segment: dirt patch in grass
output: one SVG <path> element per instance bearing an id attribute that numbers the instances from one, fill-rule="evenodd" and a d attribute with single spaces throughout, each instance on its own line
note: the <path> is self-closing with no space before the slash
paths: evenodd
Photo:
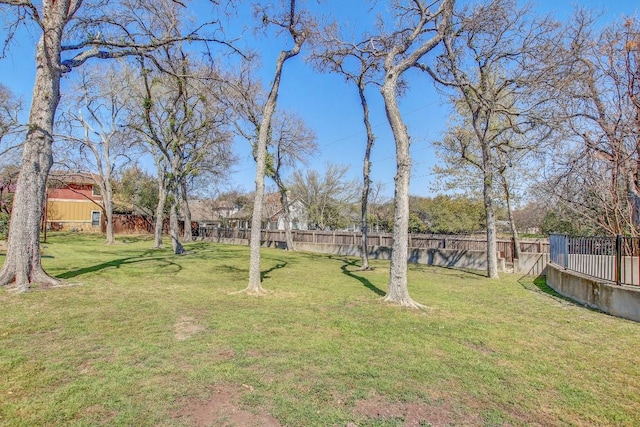
<path id="1" fill-rule="evenodd" d="M 220 349 L 216 351 L 215 351 L 213 355 L 215 360 L 222 361 L 227 361 L 233 359 L 236 355 L 235 351 L 232 349 Z"/>
<path id="2" fill-rule="evenodd" d="M 201 325 L 199 325 L 193 317 L 183 316 L 178 319 L 174 325 L 174 336 L 176 340 L 180 341 L 184 340 L 206 329 Z"/>
<path id="3" fill-rule="evenodd" d="M 279 427 L 283 426 L 275 418 L 262 409 L 257 414 L 242 408 L 240 402 L 242 394 L 253 391 L 250 386 L 243 386 L 227 384 L 217 386 L 213 389 L 209 398 L 205 400 L 188 400 L 183 402 L 182 409 L 176 414 L 176 418 L 184 420 L 190 425 L 196 427 L 206 427 L 210 426 L 223 427 Z"/>
<path id="4" fill-rule="evenodd" d="M 392 420 L 404 420 L 404 427 L 415 427 L 430 426 L 437 427 L 462 425 L 469 426 L 478 426 L 483 425 L 482 420 L 477 417 L 466 417 L 461 420 L 461 415 L 447 402 L 424 403 L 406 402 L 390 402 L 379 396 L 356 401 L 353 412 L 358 415 L 366 417 L 372 420 L 379 420 L 383 421 Z"/>

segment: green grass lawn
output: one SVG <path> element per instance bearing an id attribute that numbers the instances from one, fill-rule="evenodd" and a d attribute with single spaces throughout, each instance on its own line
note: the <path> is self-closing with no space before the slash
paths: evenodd
<path id="1" fill-rule="evenodd" d="M 357 259 L 265 249 L 262 256 L 263 286 L 271 292 L 263 298 L 237 293 L 247 285 L 249 248 L 198 242 L 185 245 L 189 254 L 177 257 L 168 250 L 152 250 L 152 240 L 122 236 L 118 245 L 106 246 L 99 237 L 76 235 L 51 235 L 43 250 L 43 264 L 49 273 L 64 280 L 65 287 L 16 294 L 0 288 L 0 426 L 120 425 L 125 426 L 265 426 L 367 426 L 524 425 L 640 426 L 640 324 L 585 309 L 540 290 L 544 285 L 518 275 L 506 275 L 494 282 L 475 272 L 411 265 L 409 277 L 411 297 L 430 308 L 422 312 L 381 304 L 388 277 L 388 262 L 374 262 L 375 271 L 359 272 Z"/>

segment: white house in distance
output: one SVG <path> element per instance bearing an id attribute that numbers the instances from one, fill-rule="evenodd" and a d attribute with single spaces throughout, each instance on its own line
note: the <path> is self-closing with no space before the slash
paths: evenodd
<path id="1" fill-rule="evenodd" d="M 289 202 L 289 215 L 290 217 L 289 226 L 291 230 L 308 230 L 307 211 L 303 204 L 299 200 L 295 199 Z M 276 212 L 268 216 L 268 220 L 265 228 L 271 230 L 285 230 L 285 221 L 283 208 L 279 198 L 279 194 L 276 194 L 278 198 L 277 202 L 272 204 L 265 203 L 265 211 L 268 207 L 273 208 L 277 208 Z"/>

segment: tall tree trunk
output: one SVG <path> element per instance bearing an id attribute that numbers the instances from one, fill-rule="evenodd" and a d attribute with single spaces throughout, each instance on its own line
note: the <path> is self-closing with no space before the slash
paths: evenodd
<path id="1" fill-rule="evenodd" d="M 109 155 L 108 145 L 105 143 L 104 154 L 104 165 L 99 156 L 95 155 L 99 174 L 101 178 L 99 185 L 102 196 L 102 204 L 106 220 L 105 230 L 106 238 L 105 244 L 115 244 L 115 239 L 113 221 L 113 190 L 111 181 L 112 171 L 112 165 L 108 153 Z M 94 151 L 96 147 L 89 147 Z"/>
<path id="2" fill-rule="evenodd" d="M 113 195 L 111 185 L 108 177 L 103 186 L 103 202 L 106 219 L 106 244 L 115 244 L 115 239 L 113 221 Z"/>
<path id="3" fill-rule="evenodd" d="M 363 119 L 367 136 L 367 140 L 363 164 L 363 186 L 361 202 L 361 234 L 362 238 L 361 243 L 361 261 L 362 263 L 361 270 L 370 270 L 368 251 L 369 246 L 368 241 L 369 226 L 368 221 L 368 204 L 371 182 L 370 176 L 371 168 L 371 163 L 370 158 L 372 149 L 375 139 L 369 118 L 369 109 L 367 100 L 365 96 L 364 74 L 358 84 L 358 90 L 363 111 Z"/>
<path id="4" fill-rule="evenodd" d="M 266 137 L 264 143 L 264 149 L 260 148 L 260 141 L 258 145 L 258 149 L 256 173 L 255 184 L 255 196 L 252 217 L 250 235 L 250 253 L 249 276 L 249 282 L 246 291 L 250 293 L 259 295 L 265 292 L 261 284 L 260 260 L 262 213 L 264 190 L 264 176 L 266 153 Z"/>
<path id="5" fill-rule="evenodd" d="M 485 185 L 484 192 L 484 196 L 486 215 L 486 223 L 487 228 L 486 232 L 487 240 L 487 276 L 490 278 L 499 278 L 498 270 L 497 257 L 496 227 L 495 218 L 495 213 L 491 196 L 492 191 L 489 187 Z"/>
<path id="6" fill-rule="evenodd" d="M 181 185 L 181 201 L 182 199 L 181 208 L 184 219 L 183 242 L 189 242 L 193 241 L 193 237 L 192 230 L 191 226 L 192 218 L 189 205 L 188 200 L 187 186 L 185 180 L 182 180 Z"/>
<path id="7" fill-rule="evenodd" d="M 255 195 L 251 226 L 250 245 L 249 282 L 245 292 L 259 295 L 265 292 L 261 285 L 260 259 L 262 210 L 263 206 L 264 186 L 264 181 L 266 166 L 267 142 L 269 138 L 272 118 L 276 108 L 279 87 L 285 62 L 299 53 L 305 36 L 297 34 L 294 27 L 296 18 L 295 9 L 295 0 L 291 0 L 290 4 L 288 29 L 294 41 L 294 47 L 290 50 L 280 52 L 276 62 L 274 77 L 269 94 L 263 108 L 262 120 L 259 128 L 256 152 L 256 163 Z"/>
<path id="8" fill-rule="evenodd" d="M 49 276 L 43 269 L 41 264 L 39 235 L 45 197 L 47 179 L 52 163 L 52 135 L 54 118 L 60 97 L 60 56 L 62 35 L 70 8 L 70 1 L 61 1 L 55 2 L 43 2 L 44 13 L 42 19 L 43 34 L 38 42 L 36 58 L 36 73 L 27 135 L 23 149 L 22 164 L 15 192 L 5 262 L 0 274 L 0 285 L 7 285 L 13 283 L 18 291 L 27 291 L 32 284 L 54 285 L 60 282 Z"/>
<path id="9" fill-rule="evenodd" d="M 410 297 L 408 289 L 407 274 L 408 242 L 409 208 L 409 189 L 411 168 L 410 145 L 409 137 L 406 127 L 403 123 L 397 101 L 397 75 L 389 73 L 381 90 L 384 101 L 386 114 L 392 130 L 396 146 L 397 171 L 394 179 L 395 183 L 394 194 L 394 214 L 393 239 L 388 292 L 383 301 L 396 303 L 402 306 L 417 308 L 422 307 Z"/>
<path id="10" fill-rule="evenodd" d="M 513 247 L 514 253 L 513 255 L 514 259 L 520 259 L 521 257 L 520 238 L 517 229 L 517 225 L 514 218 L 513 211 L 510 205 L 511 204 L 509 200 L 507 200 L 507 206 L 510 225 L 511 230 L 513 238 L 514 248 Z"/>
<path id="11" fill-rule="evenodd" d="M 291 227 L 290 211 L 289 206 L 288 194 L 286 187 L 280 178 L 279 174 L 277 174 L 275 179 L 280 193 L 281 201 L 283 212 L 283 222 L 285 234 L 286 250 L 291 251 L 295 251 L 294 241 L 292 236 Z"/>
<path id="12" fill-rule="evenodd" d="M 180 241 L 179 231 L 178 212 L 178 196 L 174 190 L 171 196 L 171 202 L 169 218 L 169 232 L 171 240 L 172 247 L 174 254 L 179 255 L 185 252 L 183 247 Z"/>
<path id="13" fill-rule="evenodd" d="M 497 255 L 496 228 L 495 211 L 493 201 L 493 178 L 494 174 L 493 163 L 491 158 L 490 147 L 486 144 L 482 144 L 483 170 L 484 177 L 483 188 L 483 195 L 485 210 L 487 232 L 486 230 L 487 240 L 487 274 L 489 278 L 499 278 L 498 270 Z"/>
<path id="14" fill-rule="evenodd" d="M 514 218 L 511 200 L 511 194 L 508 183 L 507 178 L 504 171 L 501 171 L 501 175 L 505 196 L 511 232 L 512 232 L 514 247 L 514 253 L 513 255 L 514 259 L 520 259 L 521 257 L 520 241 L 519 236 L 517 229 L 517 225 Z"/>
<path id="15" fill-rule="evenodd" d="M 158 249 L 162 248 L 162 241 L 164 218 L 164 212 L 167 196 L 166 180 L 165 180 L 164 176 L 158 176 L 158 203 L 156 209 L 155 231 L 154 236 L 154 248 Z M 163 173 L 159 171 L 159 175 L 163 175 Z"/>

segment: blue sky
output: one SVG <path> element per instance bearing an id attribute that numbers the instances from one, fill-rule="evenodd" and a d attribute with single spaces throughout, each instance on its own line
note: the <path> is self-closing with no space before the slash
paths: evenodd
<path id="1" fill-rule="evenodd" d="M 360 178 L 365 137 L 357 91 L 339 75 L 320 74 L 304 62 L 303 54 L 286 62 L 278 107 L 297 112 L 317 134 L 319 150 L 306 167 L 322 171 L 328 162 L 350 165 L 351 177 Z M 430 196 L 436 182 L 430 170 L 437 160 L 430 142 L 439 138 L 445 129 L 448 115 L 448 107 L 435 91 L 432 82 L 423 74 L 412 72 L 410 76 L 411 91 L 401 101 L 401 108 L 412 138 L 413 167 L 410 192 L 415 195 Z M 35 73 L 33 60 L 35 43 L 38 35 L 23 31 L 6 58 L 0 60 L 0 81 L 23 99 L 28 107 Z M 393 177 L 395 173 L 394 143 L 387 124 L 379 94 L 376 89 L 370 89 L 373 124 L 377 139 L 372 156 L 373 163 L 372 180 L 385 184 L 385 196 L 391 197 L 393 193 Z M 330 12 L 346 26 L 361 27 L 367 24 L 365 3 L 360 0 L 328 0 L 320 3 L 310 0 L 314 6 Z M 637 15 L 640 6 L 637 0 L 582 0 L 579 5 L 604 12 L 600 22 L 607 23 L 624 16 Z M 255 166 L 245 141 L 238 141 L 236 146 L 240 162 L 235 166 L 228 186 L 252 191 L 255 174 Z M 249 38 L 246 43 L 263 53 L 260 72 L 266 86 L 272 77 L 275 58 L 279 49 L 289 47 L 287 39 Z M 538 0 L 534 9 L 564 19 L 570 16 L 577 2 L 570 0 Z M 235 22 L 241 26 L 252 26 L 247 17 L 247 22 Z M 5 36 L 0 28 L 1 40 Z M 65 79 L 73 79 L 73 74 Z"/>

